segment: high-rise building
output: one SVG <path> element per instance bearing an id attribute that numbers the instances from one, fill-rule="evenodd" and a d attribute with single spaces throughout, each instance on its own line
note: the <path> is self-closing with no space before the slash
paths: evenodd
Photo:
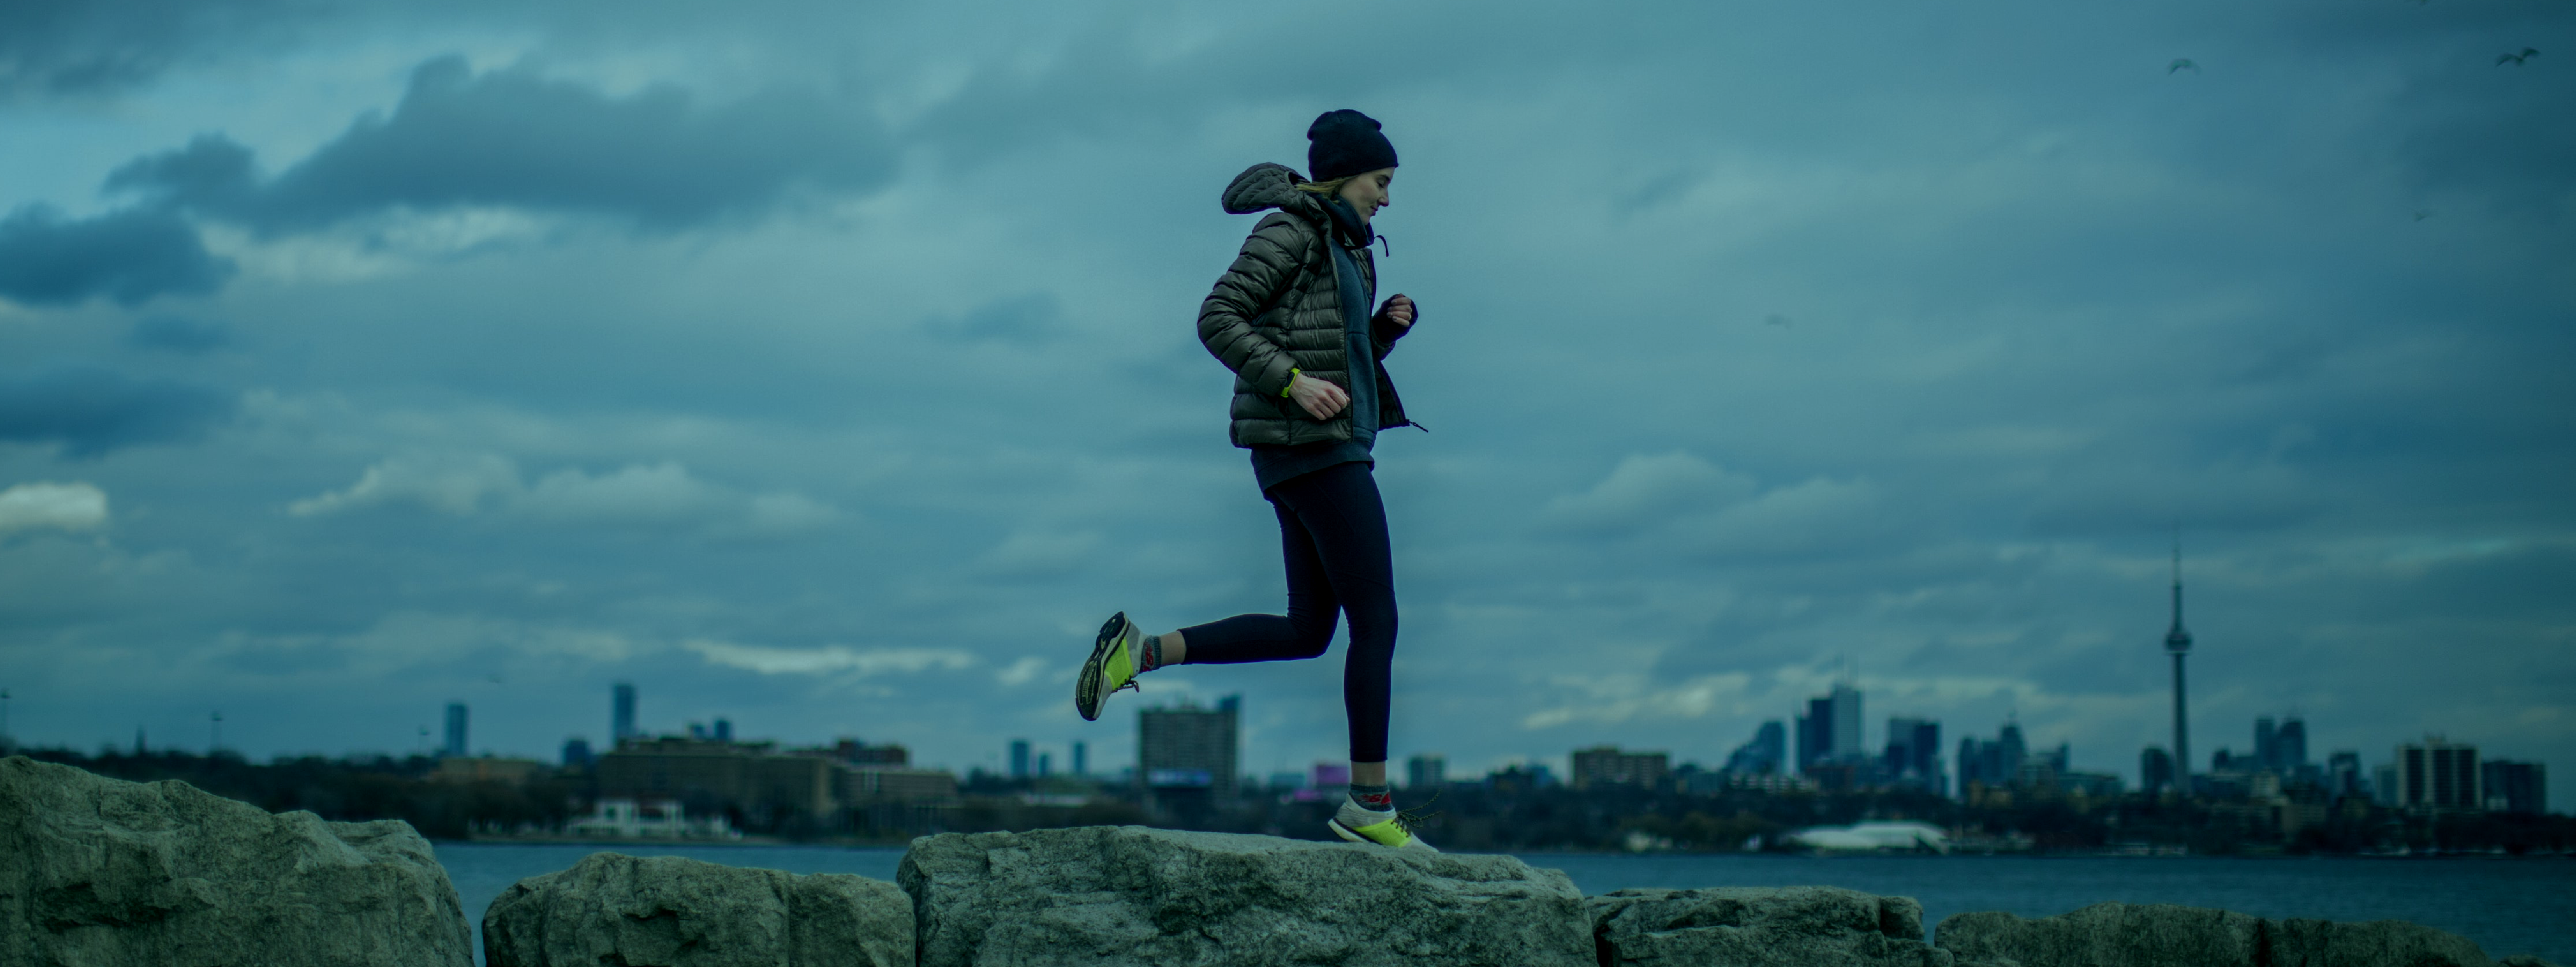
<path id="1" fill-rule="evenodd" d="M 1176 707 L 1150 707 L 1139 712 L 1139 774 L 1158 803 L 1171 804 L 1192 797 L 1232 798 L 1237 780 L 1240 696 L 1227 696 L 1213 709 L 1201 708 L 1186 701 Z"/>
<path id="2" fill-rule="evenodd" d="M 2500 760 L 2487 760 L 2480 765 L 2485 807 L 2488 811 L 2534 815 L 2547 813 L 2545 769 L 2543 763 Z"/>
<path id="3" fill-rule="evenodd" d="M 1041 751 L 1036 754 L 1034 774 L 1040 778 L 1050 777 L 1052 773 L 1052 753 Z"/>
<path id="4" fill-rule="evenodd" d="M 1799 718 L 1799 769 L 1803 771 L 1820 763 L 1838 762 L 1867 756 L 1861 733 L 1862 711 L 1862 694 L 1848 682 L 1835 683 L 1827 695 L 1811 698 L 1807 713 Z"/>
<path id="5" fill-rule="evenodd" d="M 2269 770 L 2277 773 L 2281 771 L 2276 722 L 2272 717 L 2257 717 L 2254 722 L 2254 759 L 2257 765 L 2255 771 Z"/>
<path id="6" fill-rule="evenodd" d="M 2308 767 L 2307 745 L 2303 719 L 2293 713 L 2280 723 L 2275 733 L 2272 769 L 2287 777 Z"/>
<path id="7" fill-rule="evenodd" d="M 612 686 L 612 747 L 629 739 L 638 737 L 637 724 L 637 702 L 636 689 L 633 684 L 621 682 Z"/>
<path id="8" fill-rule="evenodd" d="M 468 755 L 468 717 L 467 706 L 463 703 L 452 702 L 447 704 L 445 712 L 445 728 L 442 755 L 460 757 Z"/>
<path id="9" fill-rule="evenodd" d="M 2401 744 L 2396 751 L 2398 790 L 2396 805 L 2400 808 L 2431 811 L 2480 810 L 2484 805 L 2479 786 L 2481 775 L 2476 746 L 2449 742 L 2439 736 L 2428 736 L 2423 742 Z"/>
<path id="10" fill-rule="evenodd" d="M 2188 737 L 2185 679 L 2185 659 L 2193 644 L 2193 638 L 2185 628 L 2183 618 L 2183 589 L 2180 577 L 2178 532 L 2173 552 L 2172 623 L 2163 645 L 2172 658 L 2173 672 L 2173 734 L 2172 761 L 2176 770 L 2175 785 L 2185 799 L 2193 795 L 2189 765 L 2190 759 Z"/>
<path id="11" fill-rule="evenodd" d="M 1010 742 L 1008 748 L 1010 777 L 1014 779 L 1028 778 L 1031 773 L 1031 745 L 1028 740 L 1016 739 Z"/>
<path id="12" fill-rule="evenodd" d="M 1085 776 L 1089 775 L 1087 759 L 1087 744 L 1083 741 L 1073 741 L 1070 746 L 1070 763 L 1072 774 L 1076 776 Z"/>
<path id="13" fill-rule="evenodd" d="M 2158 794 L 2174 785 L 2173 763 L 2170 754 L 2160 747 L 2148 746 L 2141 752 L 2141 779 L 2142 789 L 2151 795 Z"/>
<path id="14" fill-rule="evenodd" d="M 2337 751 L 2330 754 L 2325 775 L 2325 787 L 2329 795 L 2340 798 L 2358 796 L 2368 798 L 2368 780 L 2361 764 L 2358 751 Z"/>
<path id="15" fill-rule="evenodd" d="M 713 720 L 711 732 L 713 740 L 717 742 L 733 742 L 733 727 L 729 719 L 720 717 Z"/>
<path id="16" fill-rule="evenodd" d="M 1780 720 L 1768 720 L 1761 725 L 1751 740 L 1736 748 L 1729 757 L 1723 771 L 1739 775 L 1783 773 L 1787 758 L 1785 730 Z"/>
<path id="17" fill-rule="evenodd" d="M 1625 753 L 1613 746 L 1601 746 L 1590 749 L 1576 750 L 1571 755 L 1571 781 L 1575 788 L 1580 789 L 1602 784 L 1613 784 L 1651 787 L 1665 778 L 1669 771 L 1669 754 L 1664 752 Z"/>
<path id="18" fill-rule="evenodd" d="M 1882 763 L 1886 777 L 1890 780 L 1920 787 L 1938 793 L 1943 791 L 1940 727 L 1936 721 L 1907 717 L 1892 717 L 1888 724 L 1888 738 Z"/>
<path id="19" fill-rule="evenodd" d="M 1419 754 L 1409 757 L 1406 764 L 1407 788 L 1413 790 L 1437 789 L 1445 786 L 1445 756 L 1437 754 Z"/>
<path id="20" fill-rule="evenodd" d="M 2027 749 L 2021 732 L 2016 723 L 2007 720 L 1995 740 L 1989 741 L 1968 737 L 1961 740 L 1957 766 L 1959 794 L 1966 796 L 1972 783 L 1990 788 L 2009 788 L 2020 780 L 2027 757 Z"/>
<path id="21" fill-rule="evenodd" d="M 563 743 L 561 754 L 562 765 L 567 768 L 580 768 L 590 766 L 594 760 L 593 752 L 586 739 L 581 737 L 570 737 Z"/>

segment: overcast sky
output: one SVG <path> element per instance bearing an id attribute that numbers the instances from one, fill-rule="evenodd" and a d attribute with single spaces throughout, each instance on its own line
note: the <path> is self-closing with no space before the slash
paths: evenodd
<path id="1" fill-rule="evenodd" d="M 2576 107 L 2576 10 L 2555 2 L 1572 4 L 566 4 L 45 1 L 0 6 L 0 676 L 21 742 L 206 745 L 210 711 L 244 754 L 418 750 L 449 700 L 471 704 L 475 749 L 552 758 L 567 736 L 606 739 L 610 683 L 636 682 L 650 729 L 726 717 L 752 738 L 901 741 L 929 764 L 996 767 L 1013 737 L 1056 752 L 1087 739 L 1096 769 L 1131 764 L 1140 704 L 1243 694 L 1247 772 L 1341 756 L 1340 660 L 1157 672 L 1084 724 L 1068 693 L 1095 628 L 1121 608 L 1157 630 L 1282 606 L 1276 526 L 1223 419 L 1231 378 L 1194 340 L 1195 308 L 1254 219 L 1221 212 L 1218 191 L 1251 163 L 1303 164 L 1305 123 L 1343 106 L 1379 117 L 1400 154 L 1381 289 L 1415 296 L 1423 320 L 1387 366 L 1423 424 L 1379 442 L 1402 603 L 1393 756 L 1441 752 L 1463 773 L 1607 742 L 1709 763 L 1852 668 L 1875 745 L 1891 714 L 1939 718 L 1948 745 L 2017 717 L 2035 745 L 2071 744 L 2077 766 L 2136 777 L 2139 747 L 2168 741 L 2167 554 L 2179 523 L 2189 590 L 2195 759 L 2249 745 L 2256 715 L 2304 714 L 2313 757 L 2353 748 L 2371 763 L 2426 731 L 2554 765 L 2553 805 L 2576 795 Z"/>

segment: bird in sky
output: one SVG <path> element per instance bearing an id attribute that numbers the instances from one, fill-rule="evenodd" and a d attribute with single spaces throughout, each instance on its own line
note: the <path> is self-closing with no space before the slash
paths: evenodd
<path id="1" fill-rule="evenodd" d="M 1792 320 L 1783 315 L 1777 314 L 1772 314 L 1767 316 L 1764 320 L 1766 324 L 1787 328 L 1793 325 Z"/>
<path id="2" fill-rule="evenodd" d="M 2509 62 L 2517 66 L 2522 66 L 2527 58 L 2539 54 L 2536 49 L 2526 47 L 2519 52 L 2499 55 L 2496 62 L 2496 66 L 2502 66 Z"/>
<path id="3" fill-rule="evenodd" d="M 2433 210 L 2416 210 L 2414 213 L 2414 220 L 2419 222 L 2428 219 L 2434 215 Z"/>
<path id="4" fill-rule="evenodd" d="M 2194 62 L 2188 59 L 2177 58 L 2171 61 L 2168 70 L 2169 76 L 2184 69 L 2191 69 L 2197 74 L 2200 70 Z"/>

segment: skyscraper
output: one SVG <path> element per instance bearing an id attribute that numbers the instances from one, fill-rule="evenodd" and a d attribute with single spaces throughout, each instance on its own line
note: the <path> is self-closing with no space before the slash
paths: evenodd
<path id="1" fill-rule="evenodd" d="M 2141 751 L 2141 773 L 2142 789 L 2150 795 L 2157 794 L 2174 783 L 2171 755 L 2161 748 L 2150 746 Z"/>
<path id="2" fill-rule="evenodd" d="M 1940 750 L 1940 726 L 1935 720 L 1894 716 L 1888 722 L 1888 737 L 1883 758 L 1883 767 L 1888 778 L 1936 792 L 1943 790 Z"/>
<path id="3" fill-rule="evenodd" d="M 1768 720 L 1761 725 L 1751 740 L 1733 750 L 1725 766 L 1725 771 L 1740 775 L 1756 775 L 1782 772 L 1787 759 L 1787 746 L 1783 724 L 1778 720 Z"/>
<path id="4" fill-rule="evenodd" d="M 2407 743 L 2399 746 L 2396 755 L 2398 790 L 2395 806 L 2411 810 L 2478 810 L 2485 806 L 2480 788 L 2481 772 L 2477 747 L 2471 745 L 2448 742 L 2439 736 L 2430 736 L 2420 743 Z"/>
<path id="5" fill-rule="evenodd" d="M 1861 735 L 1862 694 L 1848 682 L 1837 682 L 1827 694 L 1809 700 L 1807 714 L 1799 718 L 1799 768 L 1803 771 L 1819 763 L 1836 762 L 1866 755 Z"/>
<path id="6" fill-rule="evenodd" d="M 2185 680 L 2185 659 L 2192 646 L 2193 640 L 2183 623 L 2183 592 L 2179 568 L 2179 542 L 2177 534 L 2173 552 L 2172 623 L 2164 645 L 2173 660 L 2173 761 L 2175 773 L 2174 781 L 2180 795 L 2188 799 L 2192 794 L 2190 774 Z"/>
<path id="7" fill-rule="evenodd" d="M 2278 742 L 2278 730 L 2274 719 L 2267 715 L 2254 719 L 2254 755 L 2259 770 L 2282 771 Z"/>
<path id="8" fill-rule="evenodd" d="M 633 684 L 621 682 L 613 685 L 612 694 L 612 747 L 638 735 L 636 724 L 636 689 Z"/>
<path id="9" fill-rule="evenodd" d="M 1140 711 L 1138 770 L 1156 805 L 1167 808 L 1197 809 L 1234 795 L 1237 778 L 1240 699 L 1229 695 L 1210 711 L 1185 702 L 1177 707 L 1152 707 Z"/>
<path id="10" fill-rule="evenodd" d="M 1085 741 L 1073 741 L 1070 746 L 1070 765 L 1073 776 L 1088 776 L 1087 745 Z"/>
<path id="11" fill-rule="evenodd" d="M 2298 715 L 2292 714 L 2282 721 L 2275 732 L 2273 769 L 2286 776 L 2296 773 L 2305 768 L 2308 763 L 2304 722 Z"/>
<path id="12" fill-rule="evenodd" d="M 460 757 L 468 755 L 468 718 L 467 706 L 463 703 L 451 702 L 445 708 L 445 740 L 441 755 Z"/>
<path id="13" fill-rule="evenodd" d="M 1418 754 L 1407 758 L 1407 788 L 1411 790 L 1439 789 L 1445 785 L 1445 756 L 1437 754 Z"/>
<path id="14" fill-rule="evenodd" d="M 1031 773 L 1031 745 L 1028 740 L 1016 739 L 1009 742 L 1009 774 L 1012 779 L 1028 778 Z"/>

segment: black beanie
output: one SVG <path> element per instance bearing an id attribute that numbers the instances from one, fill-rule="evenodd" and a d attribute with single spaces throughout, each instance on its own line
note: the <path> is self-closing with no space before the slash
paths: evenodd
<path id="1" fill-rule="evenodd" d="M 1324 113 L 1311 124 L 1307 134 L 1309 141 L 1309 176 L 1313 181 L 1322 182 L 1398 165 L 1397 155 L 1390 142 L 1381 132 L 1379 122 L 1355 110 L 1343 109 Z"/>

